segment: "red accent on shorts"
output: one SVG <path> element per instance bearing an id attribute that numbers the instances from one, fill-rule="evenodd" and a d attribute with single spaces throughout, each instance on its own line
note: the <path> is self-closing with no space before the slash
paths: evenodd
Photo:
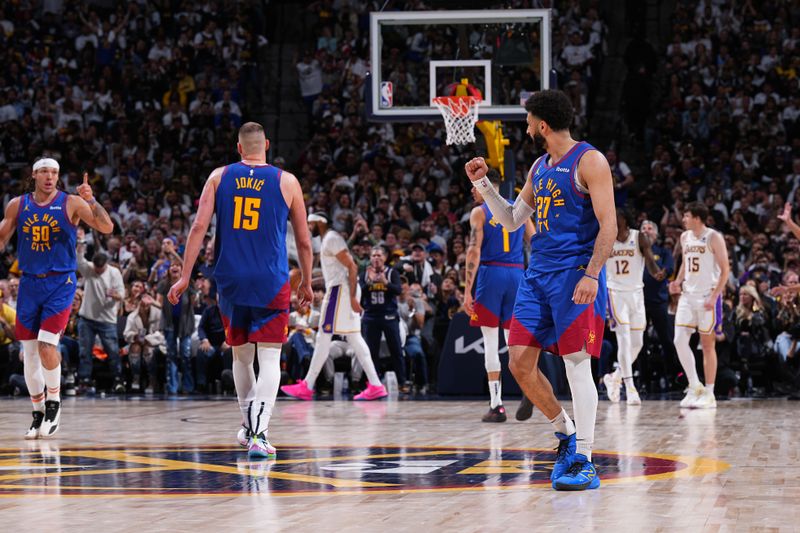
<path id="1" fill-rule="evenodd" d="M 594 305 L 588 305 L 584 311 L 580 314 L 560 337 L 558 340 L 558 349 L 554 352 L 563 355 L 567 355 L 579 352 L 583 350 L 585 345 L 587 353 L 593 357 L 599 358 L 602 346 L 604 331 L 604 320 L 602 316 L 595 313 L 594 309 Z"/>
<path id="2" fill-rule="evenodd" d="M 509 326 L 508 346 L 525 346 L 543 349 L 542 345 L 528 329 L 514 317 L 512 316 Z M 548 347 L 547 350 L 552 351 L 553 347 Z"/>
<path id="3" fill-rule="evenodd" d="M 479 263 L 482 266 L 495 266 L 513 268 L 524 269 L 524 265 L 517 263 L 508 263 L 493 261 L 483 261 Z"/>
<path id="4" fill-rule="evenodd" d="M 42 320 L 40 327 L 40 330 L 42 330 L 59 335 L 63 333 L 68 323 L 71 312 L 71 306 L 57 314 L 48 317 Z"/>
<path id="5" fill-rule="evenodd" d="M 277 343 L 285 343 L 287 340 L 289 317 L 289 312 L 282 312 L 277 314 L 257 330 L 249 334 L 248 339 L 249 342 Z"/>
<path id="6" fill-rule="evenodd" d="M 479 302 L 474 302 L 474 313 L 470 318 L 470 326 L 477 327 L 499 327 L 500 321 L 499 317 Z"/>
<path id="7" fill-rule="evenodd" d="M 20 321 L 18 317 L 15 324 L 15 335 L 17 339 L 21 341 L 30 340 L 37 340 L 37 334 L 27 329 Z"/>
<path id="8" fill-rule="evenodd" d="M 220 313 L 226 337 L 226 343 L 231 346 L 240 346 L 247 343 L 247 331 L 242 328 L 235 328 L 230 326 L 230 319 L 224 313 Z"/>
<path id="9" fill-rule="evenodd" d="M 289 281 L 287 280 L 271 302 L 265 307 L 268 309 L 288 310 L 291 302 L 291 286 Z"/>

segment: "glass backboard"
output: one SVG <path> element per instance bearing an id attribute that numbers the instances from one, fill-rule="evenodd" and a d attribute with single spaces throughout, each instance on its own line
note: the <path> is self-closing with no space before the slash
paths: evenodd
<path id="1" fill-rule="evenodd" d="M 514 10 L 491 10 L 375 12 L 370 14 L 371 70 L 367 94 L 369 119 L 380 121 L 422 121 L 440 119 L 439 111 L 432 104 L 432 97 L 444 95 L 447 87 L 466 78 L 472 86 L 480 91 L 484 100 L 480 108 L 480 118 L 490 120 L 525 120 L 525 112 L 522 103 L 532 92 L 550 87 L 550 11 L 546 9 Z"/>

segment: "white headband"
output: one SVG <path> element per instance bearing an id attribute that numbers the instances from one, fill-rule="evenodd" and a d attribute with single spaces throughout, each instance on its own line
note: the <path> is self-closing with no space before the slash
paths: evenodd
<path id="1" fill-rule="evenodd" d="M 41 168 L 54 168 L 58 171 L 60 168 L 59 164 L 55 159 L 49 158 L 42 158 L 34 163 L 33 168 L 33 172 L 35 172 Z"/>
<path id="2" fill-rule="evenodd" d="M 325 217 L 315 213 L 310 213 L 307 220 L 309 222 L 318 222 L 327 224 L 329 222 L 328 221 Z"/>

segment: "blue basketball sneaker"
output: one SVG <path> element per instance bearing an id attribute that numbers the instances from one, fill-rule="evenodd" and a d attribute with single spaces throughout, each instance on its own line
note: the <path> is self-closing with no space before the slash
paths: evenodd
<path id="1" fill-rule="evenodd" d="M 552 483 L 566 473 L 570 466 L 573 462 L 576 451 L 576 432 L 568 436 L 558 432 L 554 433 L 559 440 L 556 458 L 550 478 Z"/>
<path id="2" fill-rule="evenodd" d="M 600 479 L 592 462 L 588 460 L 584 454 L 575 454 L 574 461 L 565 474 L 558 478 L 553 482 L 553 486 L 556 490 L 565 491 L 580 491 L 590 489 L 597 489 L 600 485 Z"/>

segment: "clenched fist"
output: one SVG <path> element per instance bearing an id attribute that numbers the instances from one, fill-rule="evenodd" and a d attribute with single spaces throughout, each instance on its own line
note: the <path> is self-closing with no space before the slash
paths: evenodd
<path id="1" fill-rule="evenodd" d="M 486 176 L 489 169 L 483 157 L 476 157 L 466 163 L 465 168 L 467 175 L 472 182 L 479 180 Z"/>

